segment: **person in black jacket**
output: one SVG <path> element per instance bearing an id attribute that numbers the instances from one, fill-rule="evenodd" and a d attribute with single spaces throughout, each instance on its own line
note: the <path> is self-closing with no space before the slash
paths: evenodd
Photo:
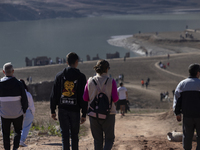
<path id="1" fill-rule="evenodd" d="M 57 121 L 55 109 L 56 111 L 56 107 L 58 104 L 58 114 L 62 136 L 63 150 L 70 150 L 69 137 L 70 131 L 71 133 L 72 145 L 72 150 L 78 150 L 78 140 L 79 142 L 78 136 L 80 125 L 86 121 L 86 116 L 88 103 L 84 101 L 82 97 L 83 97 L 84 88 L 86 83 L 86 78 L 84 74 L 80 72 L 77 68 L 79 59 L 78 55 L 72 52 L 67 55 L 67 59 L 68 67 L 63 70 L 56 75 L 53 88 L 52 89 L 51 97 L 50 100 L 51 116 L 55 121 L 56 119 Z M 80 109 L 82 109 L 82 117 L 80 117 Z"/>
<path id="2" fill-rule="evenodd" d="M 23 115 L 25 114 L 28 107 L 28 102 L 24 87 L 23 86 L 21 82 L 14 77 L 13 78 L 14 71 L 13 67 L 11 63 L 5 63 L 3 67 L 3 72 L 5 75 L 5 77 L 1 78 L 0 85 L 0 113 L 2 124 L 3 142 L 5 150 L 10 150 L 10 129 L 11 123 L 13 123 L 15 134 L 14 141 L 13 150 L 17 150 L 18 149 L 21 136 L 22 125 L 23 121 Z"/>
<path id="3" fill-rule="evenodd" d="M 196 129 L 197 137 L 197 146 L 196 150 L 200 150 L 200 80 L 198 79 L 200 75 L 200 65 L 198 64 L 191 64 L 189 67 L 189 71 L 190 77 L 187 78 L 181 81 L 178 85 L 175 91 L 173 106 L 174 113 L 176 114 L 177 121 L 181 121 L 181 114 L 183 114 L 183 146 L 184 150 L 191 150 L 192 148 L 192 141 L 194 133 L 195 128 Z"/>

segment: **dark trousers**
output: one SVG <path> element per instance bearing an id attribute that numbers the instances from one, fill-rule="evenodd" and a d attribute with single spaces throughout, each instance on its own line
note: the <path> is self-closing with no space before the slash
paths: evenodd
<path id="1" fill-rule="evenodd" d="M 59 114 L 59 119 L 61 132 L 62 136 L 62 142 L 63 150 L 70 150 L 70 145 L 69 138 L 71 135 L 72 143 L 72 150 L 76 150 L 80 149 L 78 147 L 79 138 L 78 137 L 80 125 L 80 112 L 74 112 L 68 111 L 64 109 L 59 109 L 58 116 Z"/>
<path id="2" fill-rule="evenodd" d="M 3 141 L 4 145 L 4 149 L 6 150 L 10 150 L 10 131 L 11 123 L 13 123 L 15 135 L 14 136 L 13 149 L 17 149 L 19 146 L 20 139 L 21 137 L 21 133 L 23 121 L 23 115 L 19 117 L 14 119 L 10 119 L 1 117 L 2 125 Z"/>
<path id="3" fill-rule="evenodd" d="M 197 145 L 196 150 L 200 150 L 200 118 L 189 118 L 183 117 L 183 146 L 184 150 L 191 150 L 192 148 L 192 140 L 194 135 L 194 131 L 196 128 L 197 138 Z"/>
<path id="4" fill-rule="evenodd" d="M 90 124 L 91 130 L 94 140 L 94 149 L 97 150 L 111 150 L 112 147 L 114 142 L 115 137 L 114 133 L 115 123 L 115 115 L 108 115 L 106 119 L 106 120 L 97 119 L 92 117 L 90 117 Z M 105 144 L 103 149 L 103 147 L 103 132 L 105 135 Z"/>

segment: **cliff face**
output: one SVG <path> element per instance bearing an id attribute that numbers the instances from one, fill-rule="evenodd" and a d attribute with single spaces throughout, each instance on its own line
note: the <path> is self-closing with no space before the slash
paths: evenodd
<path id="1" fill-rule="evenodd" d="M 130 14 L 153 13 L 161 13 L 177 11 L 200 11 L 200 2 L 195 0 L 139 0 L 141 1 L 135 0 L 55 0 L 29 0 L 31 1 L 23 0 L 15 0 L 14 2 L 11 0 L 2 0 L 0 3 L 0 21 L 4 21 L 27 20 L 32 20 L 52 18 L 63 17 L 82 17 L 90 15 L 95 15 L 118 14 Z"/>

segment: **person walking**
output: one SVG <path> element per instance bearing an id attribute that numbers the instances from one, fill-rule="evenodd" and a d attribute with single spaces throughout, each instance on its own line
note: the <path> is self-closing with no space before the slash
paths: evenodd
<path id="1" fill-rule="evenodd" d="M 144 81 L 145 80 L 141 79 L 141 86 L 144 87 Z"/>
<path id="2" fill-rule="evenodd" d="M 197 137 L 197 145 L 196 150 L 200 150 L 200 82 L 199 78 L 200 74 L 200 65 L 195 63 L 196 64 L 191 64 L 189 67 L 189 77 L 181 81 L 176 88 L 175 93 L 173 105 L 173 110 L 176 115 L 176 119 L 180 122 L 182 120 L 181 115 L 182 113 L 183 115 L 183 142 L 183 146 L 184 150 L 191 150 L 192 148 L 192 141 L 194 133 L 195 128 L 196 129 Z"/>
<path id="3" fill-rule="evenodd" d="M 118 92 L 119 99 L 118 103 L 120 106 L 121 115 L 124 116 L 125 116 L 125 107 L 127 103 L 128 97 L 127 89 L 123 86 L 123 83 L 120 83 L 120 87 L 117 88 L 117 92 Z"/>
<path id="4" fill-rule="evenodd" d="M 6 63 L 3 67 L 3 72 L 5 75 L 0 81 L 0 112 L 2 127 L 3 139 L 4 149 L 6 150 L 10 150 L 11 146 L 10 145 L 10 131 L 11 123 L 13 124 L 15 133 L 13 145 L 13 150 L 17 150 L 18 149 L 21 136 L 21 133 L 23 121 L 23 115 L 25 114 L 28 107 L 28 102 L 24 87 L 23 87 L 22 83 L 13 76 L 14 72 L 13 65 L 10 63 Z"/>
<path id="5" fill-rule="evenodd" d="M 32 123 L 34 118 L 35 111 L 34 102 L 31 94 L 29 93 L 28 88 L 23 79 L 20 79 L 20 81 L 23 85 L 25 87 L 25 91 L 28 99 L 28 109 L 26 111 L 26 115 L 24 119 L 22 132 L 21 135 L 20 144 L 18 144 L 22 147 L 27 147 L 27 145 L 23 142 L 25 142 L 30 129 Z"/>
<path id="6" fill-rule="evenodd" d="M 89 78 L 85 87 L 83 98 L 85 101 L 89 102 L 88 104 L 88 108 L 91 108 L 91 104 L 92 104 L 95 98 L 99 93 L 99 90 L 103 90 L 102 91 L 107 97 L 109 101 L 110 107 L 111 105 L 110 113 L 103 119 L 99 119 L 98 116 L 100 117 L 100 114 L 95 116 L 96 115 L 92 115 L 92 111 L 88 113 L 90 122 L 90 126 L 93 138 L 94 138 L 94 149 L 97 150 L 111 150 L 112 147 L 114 142 L 115 136 L 114 132 L 115 128 L 115 119 L 116 109 L 114 103 L 118 101 L 117 87 L 116 83 L 114 79 L 108 77 L 108 71 L 110 68 L 108 61 L 104 60 L 99 60 L 95 66 L 94 67 L 95 72 L 96 71 L 97 75 Z M 105 142 L 104 142 L 104 138 L 103 134 L 105 134 Z M 105 144 L 103 149 L 103 143 L 106 143 Z"/>
<path id="7" fill-rule="evenodd" d="M 67 62 L 68 66 L 62 71 L 57 74 L 54 83 L 52 90 L 50 101 L 51 116 L 55 121 L 56 119 L 57 121 L 55 109 L 56 111 L 56 107 L 58 104 L 58 115 L 62 137 L 62 146 L 63 150 L 70 150 L 70 147 L 69 138 L 71 132 L 72 146 L 72 150 L 78 150 L 79 148 L 78 144 L 79 140 L 78 136 L 80 125 L 86 121 L 87 105 L 89 104 L 83 100 L 83 95 L 84 89 L 86 82 L 86 78 L 84 74 L 80 72 L 77 68 L 79 60 L 79 58 L 77 54 L 73 52 L 71 52 L 66 56 L 67 58 Z M 82 109 L 82 116 L 80 119 L 80 109 Z"/>

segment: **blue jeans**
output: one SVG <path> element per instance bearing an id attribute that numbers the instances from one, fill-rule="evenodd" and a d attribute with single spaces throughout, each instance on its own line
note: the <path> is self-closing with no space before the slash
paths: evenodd
<path id="1" fill-rule="evenodd" d="M 29 132 L 29 130 L 33 121 L 34 117 L 30 109 L 27 109 L 26 114 L 24 119 L 22 132 L 20 141 L 26 142 L 25 141 Z"/>
<path id="2" fill-rule="evenodd" d="M 78 145 L 79 139 L 78 137 L 80 125 L 80 112 L 76 112 L 68 111 L 64 109 L 59 109 L 58 114 L 60 125 L 61 132 L 62 136 L 62 144 L 63 150 L 70 150 L 70 145 L 69 141 L 70 133 L 71 133 L 72 146 L 72 150 L 78 150 Z M 70 130 L 71 132 L 68 131 Z"/>

